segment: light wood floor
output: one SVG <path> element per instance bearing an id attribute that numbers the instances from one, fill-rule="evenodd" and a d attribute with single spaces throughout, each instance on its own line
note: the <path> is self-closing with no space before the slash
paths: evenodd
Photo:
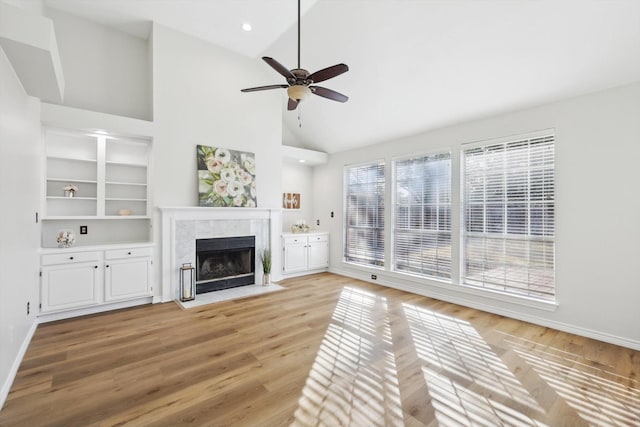
<path id="1" fill-rule="evenodd" d="M 153 305 L 39 325 L 0 416 L 1 426 L 182 426 L 437 426 L 623 426 L 640 425 L 640 352 L 327 273 L 281 282 L 288 289 L 257 297 L 182 310 L 174 303 Z"/>

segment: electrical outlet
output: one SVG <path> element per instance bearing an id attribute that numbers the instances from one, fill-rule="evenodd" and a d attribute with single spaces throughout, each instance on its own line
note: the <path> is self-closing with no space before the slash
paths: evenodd
<path id="1" fill-rule="evenodd" d="M 30 313 L 30 302 L 27 302 L 27 315 L 31 314 Z"/>
<path id="2" fill-rule="evenodd" d="M 371 277 L 372 280 L 377 280 L 377 275 L 372 274 Z"/>
<path id="3" fill-rule="evenodd" d="M 331 211 L 330 216 L 332 218 L 334 218 L 334 213 L 335 212 Z"/>
<path id="4" fill-rule="evenodd" d="M 80 228 L 80 233 L 81 235 L 85 234 L 84 235 L 88 234 L 88 226 L 84 225 L 81 225 Z"/>
<path id="5" fill-rule="evenodd" d="M 321 220 L 317 219 L 317 226 L 320 226 L 320 221 Z"/>

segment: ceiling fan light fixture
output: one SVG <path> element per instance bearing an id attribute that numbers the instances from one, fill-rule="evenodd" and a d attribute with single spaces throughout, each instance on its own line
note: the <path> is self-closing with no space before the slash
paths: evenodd
<path id="1" fill-rule="evenodd" d="M 303 101 L 311 94 L 311 90 L 307 86 L 301 85 L 294 85 L 287 88 L 287 93 L 289 98 L 299 102 Z"/>

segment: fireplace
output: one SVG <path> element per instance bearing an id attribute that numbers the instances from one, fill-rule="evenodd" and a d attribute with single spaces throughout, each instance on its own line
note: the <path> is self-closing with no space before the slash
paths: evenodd
<path id="1" fill-rule="evenodd" d="M 255 236 L 244 236 L 240 237 L 196 239 L 196 293 L 198 294 L 235 287 L 255 284 Z"/>

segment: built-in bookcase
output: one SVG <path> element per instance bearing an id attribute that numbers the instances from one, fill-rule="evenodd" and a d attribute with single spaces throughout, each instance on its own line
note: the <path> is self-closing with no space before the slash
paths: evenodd
<path id="1" fill-rule="evenodd" d="M 43 247 L 56 247 L 55 236 L 57 228 L 71 227 L 77 238 L 77 244 L 102 244 L 150 241 L 151 215 L 149 197 L 149 163 L 151 144 L 149 140 L 115 136 L 106 134 L 76 131 L 47 127 L 43 132 L 45 159 L 45 200 L 43 220 Z M 94 234 L 90 229 L 87 235 L 79 235 L 79 226 L 92 224 Z M 71 196 L 64 188 L 74 185 L 77 189 Z M 108 227 L 111 232 L 104 232 L 101 227 Z"/>

